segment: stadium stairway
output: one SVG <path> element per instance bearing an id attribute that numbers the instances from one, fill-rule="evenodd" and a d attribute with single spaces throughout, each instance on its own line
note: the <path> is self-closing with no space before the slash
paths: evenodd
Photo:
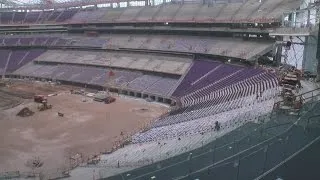
<path id="1" fill-rule="evenodd" d="M 275 112 L 269 116 L 260 117 L 259 122 L 268 121 L 260 124 L 251 122 L 208 144 L 195 150 L 168 159 L 115 176 L 104 179 L 109 180 L 125 179 L 130 180 L 137 179 L 141 180 L 153 178 L 160 179 L 182 179 L 187 180 L 202 179 L 253 179 L 263 173 L 275 166 L 313 140 L 320 135 L 320 130 L 318 126 L 310 125 L 309 118 L 319 114 L 320 105 L 319 101 L 310 101 L 301 109 L 300 116 L 293 116 L 284 114 L 281 112 Z"/>

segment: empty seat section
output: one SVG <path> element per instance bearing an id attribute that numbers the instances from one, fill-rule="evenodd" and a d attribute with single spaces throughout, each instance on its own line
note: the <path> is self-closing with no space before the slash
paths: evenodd
<path id="1" fill-rule="evenodd" d="M 114 73 L 114 75 L 110 77 L 110 76 L 107 77 L 106 82 L 108 84 L 112 86 L 127 86 L 127 84 L 137 78 L 143 74 L 141 72 L 123 71 L 116 71 L 112 70 Z M 109 75 L 110 70 L 107 72 Z"/>
<path id="2" fill-rule="evenodd" d="M 20 38 L 20 45 L 31 45 L 31 44 L 34 40 L 34 38 L 29 37 L 31 38 L 24 37 L 26 38 Z"/>
<path id="3" fill-rule="evenodd" d="M 89 13 L 86 19 L 87 19 L 87 22 L 96 22 L 100 20 L 102 18 L 103 18 L 107 11 L 106 9 L 97 9 L 99 10 L 95 10 Z"/>
<path id="4" fill-rule="evenodd" d="M 41 12 L 40 13 L 40 14 L 37 20 L 37 23 L 44 23 L 49 17 L 52 13 L 52 11 L 43 11 Z"/>
<path id="5" fill-rule="evenodd" d="M 136 21 L 150 21 L 158 11 L 160 7 L 160 6 L 151 7 L 153 6 L 149 7 L 146 7 L 141 10 L 140 14 L 136 17 Z"/>
<path id="6" fill-rule="evenodd" d="M 79 9 L 72 9 L 70 10 L 66 10 L 62 12 L 62 14 L 57 17 L 56 21 L 58 22 L 62 22 L 71 18 L 78 10 Z"/>
<path id="7" fill-rule="evenodd" d="M 39 45 L 40 46 L 45 44 L 45 42 L 49 39 L 45 37 L 37 37 L 36 39 L 35 37 L 34 45 Z"/>
<path id="8" fill-rule="evenodd" d="M 55 21 L 58 16 L 63 12 L 60 11 L 54 11 L 49 15 L 47 20 L 50 21 Z"/>
<path id="9" fill-rule="evenodd" d="M 173 20 L 173 19 L 175 15 L 179 9 L 181 5 L 173 4 L 171 5 L 163 5 L 159 8 L 161 8 L 154 18 L 157 21 L 169 21 Z"/>
<path id="10" fill-rule="evenodd" d="M 26 12 L 15 12 L 13 20 L 14 23 L 22 23 L 24 21 L 26 14 Z"/>
<path id="11" fill-rule="evenodd" d="M 10 46 L 17 45 L 17 44 L 19 40 L 19 38 L 7 38 L 3 40 L 5 41 L 4 42 L 6 46 Z"/>
<path id="12" fill-rule="evenodd" d="M 246 20 L 250 14 L 251 15 L 254 12 L 258 10 L 258 7 L 262 4 L 258 2 L 260 1 L 252 0 L 248 0 L 239 10 L 237 14 L 232 18 L 235 20 Z"/>
<path id="13" fill-rule="evenodd" d="M 231 65 L 223 64 L 222 65 L 215 69 L 215 70 L 208 73 L 207 76 L 196 82 L 192 84 L 188 88 L 186 93 L 190 93 L 206 86 L 216 82 L 224 78 L 241 69 L 241 67 Z"/>
<path id="14" fill-rule="evenodd" d="M 10 52 L 10 50 L 0 50 L 0 72 L 3 73 L 5 69 L 7 62 Z M 0 75 L 2 75 L 1 73 Z"/>
<path id="15" fill-rule="evenodd" d="M 77 13 L 70 19 L 70 22 L 77 23 L 86 22 L 88 21 L 87 18 L 91 12 L 85 11 L 81 11 Z"/>
<path id="16" fill-rule="evenodd" d="M 2 12 L 0 17 L 1 23 L 6 24 L 13 22 L 12 21 L 14 12 Z"/>
<path id="17" fill-rule="evenodd" d="M 243 4 L 241 3 L 228 3 L 221 11 L 219 15 L 219 16 L 216 17 L 215 20 L 229 22 L 233 16 L 237 11 Z"/>
<path id="18" fill-rule="evenodd" d="M 151 86 L 161 78 L 158 76 L 148 75 L 144 75 L 142 76 L 137 78 L 130 82 L 127 87 L 134 90 L 141 91 L 146 89 Z"/>
<path id="19" fill-rule="evenodd" d="M 258 21 L 261 19 L 266 18 L 267 18 L 266 15 L 267 15 L 280 5 L 281 2 L 285 0 L 267 0 L 262 2 L 263 3 L 256 12 L 255 12 L 249 17 L 247 18 L 252 19 Z"/>
<path id="20" fill-rule="evenodd" d="M 24 22 L 27 23 L 36 23 L 39 17 L 41 12 L 28 12 L 26 15 Z"/>
<path id="21" fill-rule="evenodd" d="M 113 9 L 109 8 L 111 9 L 106 9 L 106 13 L 103 18 L 99 21 L 104 22 L 112 22 L 118 19 L 120 16 L 124 11 L 124 9 L 122 8 L 111 8 Z"/>
<path id="22" fill-rule="evenodd" d="M 138 14 L 143 8 L 141 7 L 128 7 L 130 8 L 126 8 L 122 14 L 120 15 L 119 19 L 116 20 L 118 21 L 131 21 L 135 19 L 135 18 Z"/>
<path id="23" fill-rule="evenodd" d="M 157 81 L 147 89 L 144 91 L 146 92 L 154 94 L 156 94 L 164 96 L 170 96 L 170 94 L 169 94 L 173 87 L 174 88 L 178 82 L 178 79 L 170 78 L 161 78 L 161 79 Z"/>
<path id="24" fill-rule="evenodd" d="M 195 15 L 199 10 L 202 6 L 203 5 L 195 4 L 184 4 L 177 13 L 175 17 L 175 20 L 180 21 L 191 21 L 193 20 Z"/>
<path id="25" fill-rule="evenodd" d="M 24 58 L 27 54 L 28 51 L 26 50 L 15 50 L 13 51 L 12 51 L 9 62 L 7 68 L 7 72 L 11 72 L 19 68 L 23 65 L 27 63 L 25 63 L 23 62 Z"/>
<path id="26" fill-rule="evenodd" d="M 225 5 L 226 4 L 215 4 L 212 6 L 208 7 L 207 5 L 203 5 L 197 14 L 196 13 L 195 20 L 200 22 L 203 21 L 211 21 L 218 16 L 220 11 Z"/>
<path id="27" fill-rule="evenodd" d="M 193 83 L 215 68 L 222 63 L 218 62 L 213 62 L 202 60 L 198 60 L 200 61 L 194 61 L 194 63 L 186 75 L 183 80 L 177 88 L 173 94 L 173 96 L 180 97 L 184 95 L 187 91 L 187 90 L 191 85 Z"/>

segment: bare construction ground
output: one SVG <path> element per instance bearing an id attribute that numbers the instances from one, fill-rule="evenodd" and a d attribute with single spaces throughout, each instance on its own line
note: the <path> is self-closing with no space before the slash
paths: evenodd
<path id="1" fill-rule="evenodd" d="M 119 139 L 124 138 L 122 136 L 138 130 L 153 119 L 166 112 L 168 108 L 160 105 L 146 102 L 142 100 L 137 100 L 126 98 L 116 97 L 116 102 L 111 104 L 106 104 L 93 101 L 89 98 L 85 98 L 87 101 L 83 102 L 84 96 L 71 94 L 69 92 L 70 87 L 62 86 L 37 85 L 29 83 L 20 83 L 10 85 L 10 92 L 16 92 L 28 94 L 32 94 L 39 93 L 44 94 L 57 93 L 57 96 L 48 97 L 48 103 L 53 105 L 52 109 L 44 111 L 37 111 L 38 104 L 34 103 L 32 99 L 26 99 L 20 98 L 21 104 L 13 108 L 5 109 L 0 110 L 0 172 L 9 171 L 31 171 L 31 168 L 26 165 L 27 161 L 31 159 L 38 158 L 44 163 L 40 168 L 36 168 L 35 171 L 49 174 L 60 169 L 68 168 L 71 156 L 77 154 L 81 154 L 84 160 L 91 155 L 110 150 Z M 21 109 L 27 107 L 35 113 L 32 116 L 26 117 L 15 116 Z M 6 103 L 13 94 L 9 95 L 3 92 L 0 95 L 0 102 L 5 98 Z M 64 117 L 58 116 L 58 112 L 63 113 Z M 4 88 L 6 93 L 8 88 Z"/>

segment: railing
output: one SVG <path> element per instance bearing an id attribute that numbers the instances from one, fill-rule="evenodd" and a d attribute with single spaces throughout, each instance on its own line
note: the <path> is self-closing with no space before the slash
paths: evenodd
<path id="1" fill-rule="evenodd" d="M 314 119 L 320 120 L 320 104 L 316 99 L 312 99 L 313 102 L 309 102 L 305 104 L 306 108 L 302 108 L 298 116 L 289 116 L 281 114 L 278 116 L 260 117 L 264 120 L 258 120 L 262 122 L 271 117 L 272 119 L 262 124 L 254 124 L 251 128 L 246 125 L 198 149 L 163 161 L 112 177 L 106 178 L 111 180 L 116 179 L 128 180 L 149 179 L 154 176 L 157 179 L 175 179 L 179 180 L 204 179 L 253 179 L 268 173 L 279 166 L 284 162 L 291 158 L 308 146 L 318 140 L 320 136 L 320 128 L 314 125 L 319 125 Z M 102 169 L 99 176 L 103 177 L 103 171 Z"/>
<path id="2" fill-rule="evenodd" d="M 303 97 L 304 102 L 307 103 L 309 101 L 314 102 L 312 101 L 320 99 L 320 88 L 318 88 L 304 93 L 302 93 L 296 96 L 297 97 Z M 285 104 L 285 102 L 286 101 L 282 100 L 277 102 L 274 104 L 274 106 L 273 110 L 276 111 L 277 111 L 277 109 Z M 296 110 L 293 107 L 289 107 L 287 110 L 287 111 Z"/>

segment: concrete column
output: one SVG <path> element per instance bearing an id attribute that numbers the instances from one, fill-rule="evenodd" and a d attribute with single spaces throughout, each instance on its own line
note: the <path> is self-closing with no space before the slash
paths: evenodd
<path id="1" fill-rule="evenodd" d="M 307 51 L 309 48 L 308 47 L 308 43 L 307 42 L 309 41 L 309 37 L 307 35 L 305 38 L 305 42 L 303 54 L 302 67 L 302 69 L 306 69 L 306 55 Z"/>
<path id="2" fill-rule="evenodd" d="M 317 82 L 320 82 L 320 59 L 318 59 L 317 72 Z"/>
<path id="3" fill-rule="evenodd" d="M 311 24 L 310 23 L 310 15 L 311 17 L 310 9 L 308 9 L 307 16 L 307 26 L 308 28 Z"/>
<path id="4" fill-rule="evenodd" d="M 281 63 L 282 55 L 282 45 L 278 45 L 276 54 L 275 55 L 275 59 L 276 65 L 279 65 Z M 276 38 L 278 41 L 283 41 L 283 37 L 279 36 Z"/>
<path id="5" fill-rule="evenodd" d="M 297 17 L 296 19 L 296 12 L 293 12 L 292 15 L 292 22 L 291 26 L 294 27 L 296 27 L 297 26 L 296 21 Z"/>

